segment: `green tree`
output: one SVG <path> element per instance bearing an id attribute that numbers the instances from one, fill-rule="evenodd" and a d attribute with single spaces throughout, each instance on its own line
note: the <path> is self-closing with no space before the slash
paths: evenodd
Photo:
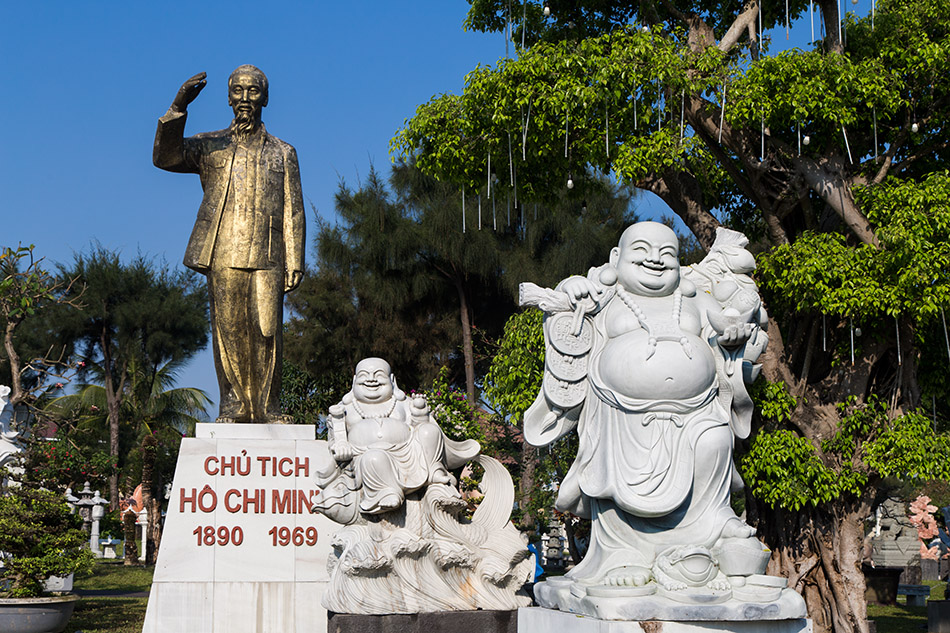
<path id="1" fill-rule="evenodd" d="M 43 334 L 41 323 L 46 311 L 55 305 L 67 310 L 75 306 L 75 298 L 65 300 L 62 295 L 69 291 L 72 281 L 67 279 L 58 280 L 43 267 L 41 259 L 35 259 L 32 246 L 0 249 L 0 316 L 3 320 L 3 348 L 0 360 L 0 382 L 11 386 L 10 401 L 17 423 L 26 422 L 33 406 L 50 388 L 54 391 L 60 388 L 70 370 L 67 360 Z"/>
<path id="2" fill-rule="evenodd" d="M 206 409 L 212 403 L 205 392 L 197 388 L 173 386 L 184 363 L 181 359 L 169 361 L 151 373 L 134 357 L 128 365 L 128 379 L 120 410 L 120 421 L 128 430 L 126 442 L 119 442 L 125 459 L 119 477 L 130 491 L 140 483 L 143 504 L 148 514 L 148 544 L 145 564 L 154 564 L 161 538 L 161 493 L 166 483 L 171 483 L 181 438 L 194 432 L 195 424 L 207 419 Z M 108 403 L 106 388 L 101 384 L 79 385 L 76 393 L 57 398 L 47 405 L 47 409 L 62 419 L 74 420 L 87 428 L 100 429 L 107 428 Z M 97 373 L 102 383 L 101 369 Z"/>
<path id="3" fill-rule="evenodd" d="M 521 426 L 524 414 L 534 401 L 541 389 L 544 367 L 544 341 L 542 327 L 543 312 L 530 308 L 512 316 L 505 325 L 504 332 L 485 378 L 484 397 L 497 413 L 514 426 Z M 559 520 L 564 526 L 567 533 L 569 550 L 576 565 L 581 559 L 576 537 L 589 531 L 589 522 L 570 515 L 553 511 L 557 487 L 575 458 L 578 444 L 576 434 L 572 433 L 539 452 L 522 440 L 521 471 L 518 481 L 518 501 L 523 528 L 544 531 L 553 520 Z"/>
<path id="4" fill-rule="evenodd" d="M 80 363 L 80 379 L 93 375 L 104 390 L 104 411 L 107 423 L 109 455 L 121 469 L 124 457 L 120 452 L 120 431 L 124 420 L 122 414 L 123 403 L 137 390 L 131 388 L 133 382 L 148 386 L 144 392 L 161 383 L 159 371 L 169 361 L 184 361 L 206 345 L 208 336 L 208 312 L 206 291 L 194 274 L 171 270 L 165 265 L 159 265 L 140 255 L 127 264 L 122 263 L 118 255 L 96 245 L 89 254 L 77 254 L 71 266 L 60 266 L 60 278 L 77 280 L 66 297 L 82 292 L 83 309 L 59 314 L 56 324 L 58 334 Z M 119 499 L 119 473 L 117 469 L 109 475 L 110 508 L 115 510 Z"/>
<path id="5" fill-rule="evenodd" d="M 374 169 L 357 192 L 342 186 L 336 200 L 341 222 L 338 226 L 321 225 L 317 238 L 317 271 L 289 300 L 296 316 L 291 322 L 289 342 L 285 347 L 287 358 L 314 376 L 342 375 L 339 386 L 345 393 L 355 362 L 366 356 L 385 356 L 405 384 L 429 384 L 443 365 L 458 366 L 470 405 L 476 403 L 476 387 L 488 361 L 490 341 L 500 335 L 506 316 L 513 311 L 519 281 L 528 278 L 554 281 L 576 261 L 595 263 L 611 246 L 622 226 L 632 219 L 630 194 L 596 178 L 566 195 L 539 205 L 518 205 L 502 187 L 488 196 L 487 186 L 466 191 L 463 214 L 462 190 L 425 176 L 411 165 L 397 164 L 393 170 L 389 189 Z"/>
<path id="6" fill-rule="evenodd" d="M 950 4 L 945 0 L 882 0 L 871 16 L 839 15 L 839 3 L 821 0 L 813 4 L 826 28 L 810 48 L 767 55 L 768 33 L 807 13 L 810 3 L 794 0 L 784 7 L 751 0 L 741 3 L 583 0 L 551 4 L 552 16 L 544 18 L 540 1 L 472 0 L 466 28 L 501 31 L 513 24 L 518 57 L 470 72 L 462 95 L 441 95 L 422 105 L 393 141 L 394 151 L 410 158 L 426 173 L 469 188 L 489 177 L 488 160 L 527 205 L 563 191 L 568 178 L 591 168 L 658 195 L 708 249 L 721 218 L 750 235 L 760 253 L 760 282 L 772 315 L 764 373 L 769 391 L 791 404 L 781 419 L 760 419 L 746 474 L 782 472 L 788 493 L 750 499 L 750 510 L 775 553 L 772 571 L 782 571 L 804 595 L 818 630 L 867 631 L 863 575 L 859 566 L 862 523 L 881 492 L 874 487 L 888 473 L 909 477 L 943 474 L 941 454 L 932 452 L 911 471 L 896 471 L 902 460 L 874 462 L 864 450 L 900 428 L 894 445 L 936 447 L 932 430 L 912 421 L 922 403 L 939 402 L 941 419 L 946 419 L 949 393 L 941 312 L 950 306 L 950 176 L 944 171 L 950 139 L 947 62 L 950 57 Z M 836 479 L 830 490 L 808 488 L 815 472 Z M 790 492 L 794 481 L 812 494 L 808 504 Z M 773 443 L 770 450 L 756 450 L 756 442 Z M 842 443 L 826 444 L 843 433 Z"/>

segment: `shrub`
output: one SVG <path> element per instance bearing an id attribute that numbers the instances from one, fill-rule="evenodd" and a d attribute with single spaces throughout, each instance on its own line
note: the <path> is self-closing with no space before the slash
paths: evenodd
<path id="1" fill-rule="evenodd" d="M 93 554 L 84 546 L 89 538 L 82 529 L 81 517 L 70 513 L 69 508 L 61 495 L 42 489 L 33 489 L 22 486 L 9 489 L 0 499 L 0 551 L 4 554 L 3 567 L 0 571 L 0 597 L 32 597 L 42 594 L 44 580 L 51 576 L 65 576 L 91 568 Z"/>

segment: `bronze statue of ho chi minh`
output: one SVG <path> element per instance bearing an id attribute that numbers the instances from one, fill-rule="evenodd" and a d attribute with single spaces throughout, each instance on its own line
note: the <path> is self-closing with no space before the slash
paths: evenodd
<path id="1" fill-rule="evenodd" d="M 158 120 L 152 160 L 158 168 L 174 172 L 199 174 L 204 194 L 184 257 L 184 264 L 208 277 L 214 360 L 220 389 L 220 411 L 216 422 L 282 423 L 291 421 L 278 410 L 281 378 L 283 295 L 300 285 L 304 268 L 305 222 L 297 156 L 292 146 L 267 133 L 261 120 L 262 109 L 268 104 L 268 80 L 255 66 L 243 65 L 234 70 L 228 81 L 228 96 L 235 116 L 229 128 L 184 138 L 187 107 L 206 85 L 206 72 L 198 73 L 183 83 L 166 114 Z"/>

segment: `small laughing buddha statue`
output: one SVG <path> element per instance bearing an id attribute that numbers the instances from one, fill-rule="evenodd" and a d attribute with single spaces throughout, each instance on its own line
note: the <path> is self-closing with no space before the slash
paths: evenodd
<path id="1" fill-rule="evenodd" d="M 336 613 L 381 614 L 483 609 L 508 610 L 531 604 L 523 586 L 535 570 L 524 538 L 509 521 L 515 493 L 510 475 L 498 461 L 482 454 L 476 440 L 455 441 L 445 436 L 423 396 L 410 397 L 398 388 L 389 364 L 381 358 L 366 358 L 356 365 L 351 391 L 328 411 L 329 454 L 317 470 L 316 483 L 321 492 L 313 509 L 346 526 L 332 536 L 333 551 L 327 563 L 330 582 L 323 599 L 324 607 Z M 480 487 L 485 496 L 470 518 L 465 515 L 468 508 L 457 486 L 457 474 L 471 461 L 485 469 Z"/>

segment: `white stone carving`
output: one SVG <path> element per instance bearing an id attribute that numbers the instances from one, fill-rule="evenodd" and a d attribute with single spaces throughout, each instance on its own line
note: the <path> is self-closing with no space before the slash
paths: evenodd
<path id="1" fill-rule="evenodd" d="M 605 265 L 562 281 L 554 291 L 522 283 L 521 304 L 539 306 L 545 313 L 546 362 L 543 389 L 525 416 L 525 438 L 534 446 L 544 446 L 576 429 L 580 440 L 577 458 L 558 489 L 557 509 L 593 519 L 590 547 L 583 561 L 565 575 L 536 585 L 535 597 L 542 606 L 609 619 L 677 619 L 687 611 L 691 620 L 725 620 L 748 611 L 769 619 L 804 618 L 804 601 L 780 579 L 763 576 L 770 553 L 730 508 L 730 486 L 739 479 L 732 460 L 733 440 L 749 436 L 752 403 L 744 385 L 758 374 L 757 360 L 767 345 L 767 316 L 750 273 L 756 266 L 743 234 L 720 228 L 714 245 L 703 262 L 681 271 L 678 261 L 678 241 L 673 230 L 656 222 L 642 222 L 627 228 Z"/>
<path id="2" fill-rule="evenodd" d="M 16 454 L 22 451 L 20 443 L 21 431 L 17 431 L 12 428 L 13 407 L 9 405 L 9 395 L 11 391 L 9 386 L 0 385 L 0 468 L 4 467 L 14 458 Z"/>
<path id="3" fill-rule="evenodd" d="M 314 425 L 265 424 L 197 424 L 195 438 L 183 438 L 142 632 L 219 633 L 237 631 L 252 633 L 327 633 L 327 614 L 319 602 L 327 583 L 326 564 L 333 532 L 339 527 L 325 516 L 309 513 L 309 503 L 319 495 L 313 483 L 313 469 L 332 460 L 325 441 L 315 440 Z"/>
<path id="4" fill-rule="evenodd" d="M 328 561 L 329 584 L 322 603 L 328 610 L 341 613 L 380 614 L 479 609 L 511 609 L 531 603 L 521 588 L 534 572 L 525 539 L 509 521 L 515 493 L 510 476 L 498 460 L 479 454 L 480 446 L 473 440 L 457 442 L 445 437 L 422 397 L 408 398 L 397 386 L 388 363 L 372 357 L 357 364 L 352 391 L 330 410 L 328 444 L 335 460 L 317 474 L 317 484 L 321 491 L 312 508 L 347 526 L 333 535 L 333 553 Z M 486 471 L 480 487 L 485 496 L 469 521 L 464 515 L 467 508 L 451 472 L 471 461 L 479 463 Z"/>

